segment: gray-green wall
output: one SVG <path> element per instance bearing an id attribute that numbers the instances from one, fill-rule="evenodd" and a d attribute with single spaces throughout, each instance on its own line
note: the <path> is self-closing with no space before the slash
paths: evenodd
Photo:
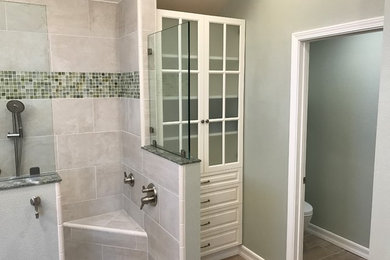
<path id="1" fill-rule="evenodd" d="M 390 229 L 390 143 L 390 1 L 386 0 L 384 36 L 383 61 L 379 93 L 378 122 L 376 142 L 376 151 L 374 177 L 373 193 L 372 214 L 371 234 L 370 241 L 370 260 L 375 260 L 390 259 L 390 249 L 389 245 Z"/>
<path id="2" fill-rule="evenodd" d="M 208 8 L 208 1 L 182 1 L 175 6 L 169 8 L 184 11 L 235 17 L 246 19 L 247 30 L 246 35 L 246 61 L 244 163 L 244 196 L 243 241 L 244 245 L 267 260 L 285 260 L 287 211 L 287 190 L 289 110 L 291 47 L 291 33 L 300 31 L 383 15 L 384 0 L 346 0 L 334 1 L 312 0 L 308 1 L 296 0 L 285 1 L 279 0 L 234 0 L 226 1 L 218 8 Z M 158 8 L 168 8 L 168 0 L 158 0 Z"/>
<path id="3" fill-rule="evenodd" d="M 338 37 L 310 43 L 310 52 L 309 83 L 306 172 L 306 191 L 305 198 L 314 208 L 314 214 L 311 223 L 364 246 L 369 247 L 372 187 L 374 168 L 376 125 L 380 71 L 382 56 L 382 31 L 362 34 Z"/>

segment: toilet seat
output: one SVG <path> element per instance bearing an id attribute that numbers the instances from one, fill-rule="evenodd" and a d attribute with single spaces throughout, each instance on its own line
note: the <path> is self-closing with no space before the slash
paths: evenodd
<path id="1" fill-rule="evenodd" d="M 305 201 L 304 204 L 304 216 L 311 216 L 313 213 L 313 208 L 310 204 Z"/>

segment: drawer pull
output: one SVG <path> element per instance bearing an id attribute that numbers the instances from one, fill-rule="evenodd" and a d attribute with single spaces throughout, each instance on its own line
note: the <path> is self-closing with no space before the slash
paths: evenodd
<path id="1" fill-rule="evenodd" d="M 200 202 L 202 203 L 200 204 L 203 204 L 210 203 L 210 199 L 209 199 L 205 201 Z"/>
<path id="2" fill-rule="evenodd" d="M 200 247 L 201 249 L 206 248 L 211 246 L 211 244 L 209 243 L 205 245 Z"/>
<path id="3" fill-rule="evenodd" d="M 208 184 L 212 181 L 208 180 L 206 181 L 202 181 L 201 184 L 202 185 Z"/>
<path id="4" fill-rule="evenodd" d="M 212 223 L 209 221 L 203 224 L 201 224 L 202 228 L 204 226 L 210 225 Z"/>

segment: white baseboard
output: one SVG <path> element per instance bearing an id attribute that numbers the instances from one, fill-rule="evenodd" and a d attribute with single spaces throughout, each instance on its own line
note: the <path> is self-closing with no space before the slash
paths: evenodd
<path id="1" fill-rule="evenodd" d="M 369 253 L 369 249 L 354 242 L 342 237 L 324 229 L 310 223 L 306 231 L 325 240 L 342 248 L 359 256 L 363 258 L 368 259 Z"/>
<path id="2" fill-rule="evenodd" d="M 240 251 L 240 246 L 236 246 L 226 249 L 220 251 L 206 256 L 202 256 L 201 259 L 202 260 L 219 260 L 227 258 L 232 256 L 239 255 Z"/>
<path id="3" fill-rule="evenodd" d="M 241 245 L 239 255 L 246 259 L 247 260 L 264 260 L 264 259 L 249 249 L 243 245 Z"/>
<path id="4" fill-rule="evenodd" d="M 242 245 L 241 245 L 226 249 L 216 253 L 201 257 L 201 260 L 219 260 L 227 258 L 232 256 L 239 255 L 245 259 L 248 260 L 265 260 L 249 249 Z"/>

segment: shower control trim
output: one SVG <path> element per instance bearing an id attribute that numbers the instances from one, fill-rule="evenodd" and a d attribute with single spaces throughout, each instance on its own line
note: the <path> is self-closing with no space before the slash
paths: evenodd
<path id="1" fill-rule="evenodd" d="M 21 134 L 17 133 L 8 133 L 7 136 L 7 138 L 17 138 L 21 137 Z"/>
<path id="2" fill-rule="evenodd" d="M 135 183 L 135 179 L 133 174 L 131 173 L 128 174 L 128 176 L 126 172 L 124 172 L 124 182 L 125 184 L 129 184 L 132 188 L 133 187 Z"/>
<path id="3" fill-rule="evenodd" d="M 157 190 L 156 186 L 152 183 L 150 183 L 147 187 L 143 186 L 142 189 L 142 193 L 146 193 L 147 194 L 146 196 L 141 198 L 141 205 L 140 209 L 142 210 L 145 204 L 149 204 L 152 206 L 156 206 L 157 204 Z"/>

